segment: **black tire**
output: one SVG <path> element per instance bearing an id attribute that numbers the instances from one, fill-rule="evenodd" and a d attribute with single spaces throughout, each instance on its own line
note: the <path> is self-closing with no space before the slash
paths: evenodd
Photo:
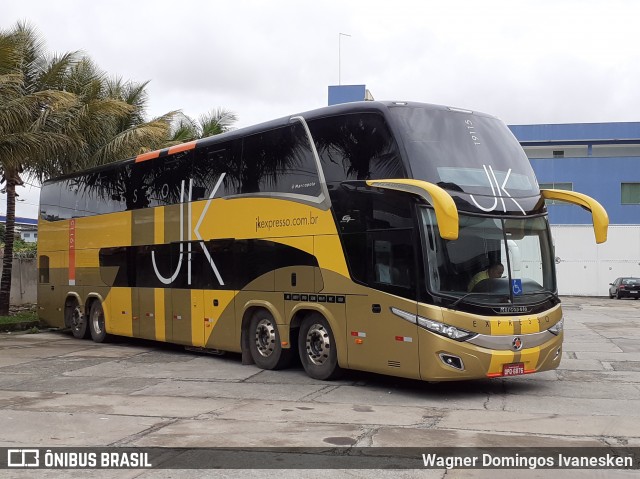
<path id="1" fill-rule="evenodd" d="M 90 334 L 94 342 L 99 343 L 108 342 L 110 339 L 110 335 L 106 333 L 104 314 L 100 300 L 94 300 L 91 306 L 88 321 Z"/>
<path id="2" fill-rule="evenodd" d="M 80 339 L 85 339 L 89 337 L 89 333 L 86 315 L 83 312 L 76 297 L 68 300 L 65 306 L 65 323 L 71 330 L 74 337 Z"/>
<path id="3" fill-rule="evenodd" d="M 616 297 L 616 299 L 620 300 L 621 299 L 621 295 L 620 292 L 617 292 Z"/>
<path id="4" fill-rule="evenodd" d="M 249 337 L 249 348 L 251 356 L 254 362 L 259 368 L 269 370 L 274 370 L 286 368 L 290 364 L 292 355 L 291 349 L 283 349 L 281 342 L 277 325 L 273 317 L 269 311 L 261 309 L 254 313 L 250 321 L 249 329 L 248 333 Z"/>
<path id="5" fill-rule="evenodd" d="M 307 374 L 312 378 L 322 380 L 330 380 L 339 377 L 342 371 L 338 364 L 337 351 L 334 337 L 328 321 L 321 315 L 317 313 L 312 313 L 304 319 L 300 328 L 298 339 L 298 348 L 301 362 Z"/>

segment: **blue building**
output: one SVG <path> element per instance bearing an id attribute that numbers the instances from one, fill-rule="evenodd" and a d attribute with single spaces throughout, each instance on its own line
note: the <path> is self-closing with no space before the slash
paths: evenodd
<path id="1" fill-rule="evenodd" d="M 38 235 L 37 230 L 38 224 L 38 220 L 36 219 L 19 217 L 15 217 L 15 232 L 26 242 L 36 242 Z M 0 224 L 6 224 L 6 215 L 0 215 Z"/>
<path id="2" fill-rule="evenodd" d="M 328 87 L 328 106 L 345 103 L 360 101 L 371 101 L 375 99 L 365 85 L 335 85 Z"/>
<path id="3" fill-rule="evenodd" d="M 608 284 L 621 276 L 640 276 L 640 122 L 614 123 L 514 125 L 509 127 L 523 147 L 530 160 L 541 188 L 551 188 L 573 190 L 589 195 L 599 201 L 607 211 L 610 221 L 608 241 L 600 245 L 594 245 L 590 214 L 582 209 L 562 203 L 547 204 L 555 247 L 559 293 L 563 294 L 608 296 Z"/>
<path id="4" fill-rule="evenodd" d="M 523 147 L 529 158 L 541 187 L 575 190 L 597 199 L 607 210 L 611 225 L 640 225 L 640 122 L 621 123 L 511 125 L 510 128 Z M 548 205 L 549 217 L 552 224 L 590 224 L 590 215 L 581 209 L 558 203 Z"/>

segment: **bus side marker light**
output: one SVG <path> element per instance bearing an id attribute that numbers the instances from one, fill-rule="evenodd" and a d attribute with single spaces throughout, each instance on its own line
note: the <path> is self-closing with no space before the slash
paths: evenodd
<path id="1" fill-rule="evenodd" d="M 359 344 L 358 345 L 365 343 L 364 342 L 362 339 L 358 338 L 356 339 L 355 340 L 355 344 Z"/>
<path id="2" fill-rule="evenodd" d="M 286 341 L 282 341 L 281 344 L 283 346 L 287 346 L 290 344 Z"/>
<path id="3" fill-rule="evenodd" d="M 216 321 L 212 318 L 205 317 L 204 320 L 206 327 L 211 327 L 215 322 Z"/>
<path id="4" fill-rule="evenodd" d="M 412 337 L 395 336 L 395 340 L 401 342 L 413 342 Z"/>

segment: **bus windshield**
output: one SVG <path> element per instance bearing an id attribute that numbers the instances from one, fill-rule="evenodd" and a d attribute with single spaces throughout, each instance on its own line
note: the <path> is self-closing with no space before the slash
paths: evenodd
<path id="1" fill-rule="evenodd" d="M 437 184 L 447 190 L 477 195 L 487 195 L 491 197 L 525 197 L 539 195 L 538 187 L 532 167 L 518 142 L 503 122 L 495 118 L 483 115 L 420 107 L 391 108 L 391 115 L 397 123 L 407 151 L 407 155 L 413 178 L 420 179 Z M 487 212 L 486 200 L 477 200 Z"/>
<path id="2" fill-rule="evenodd" d="M 525 218 L 501 218 L 460 215 L 459 238 L 454 241 L 443 240 L 440 236 L 433 209 L 424 207 L 420 210 L 424 234 L 424 248 L 427 261 L 426 269 L 426 282 L 432 293 L 456 296 L 477 303 L 496 303 L 509 302 L 524 304 L 540 300 L 539 295 L 555 294 L 555 280 L 553 272 L 553 257 L 548 224 L 545 217 Z"/>

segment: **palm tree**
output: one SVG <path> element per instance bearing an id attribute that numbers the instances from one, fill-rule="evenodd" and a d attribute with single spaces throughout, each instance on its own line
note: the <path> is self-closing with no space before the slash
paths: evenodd
<path id="1" fill-rule="evenodd" d="M 169 145 L 200 139 L 219 134 L 224 133 L 233 129 L 233 125 L 239 120 L 235 113 L 223 108 L 218 107 L 205 114 L 201 115 L 197 121 L 178 111 L 174 118 Z"/>
<path id="2" fill-rule="evenodd" d="M 77 147 L 77 139 L 68 134 L 73 110 L 77 104 L 75 96 L 70 93 L 51 89 L 50 84 L 66 67 L 73 59 L 73 53 L 47 59 L 44 55 L 42 43 L 32 28 L 19 22 L 11 31 L 0 31 L 0 171 L 7 199 L 6 228 L 2 275 L 0 281 L 0 315 L 8 314 L 10 296 L 12 263 L 15 229 L 15 212 L 16 186 L 23 184 L 22 174 L 31 170 L 36 164 L 41 163 L 47 158 L 55 157 L 67 150 Z"/>
<path id="3" fill-rule="evenodd" d="M 105 81 L 108 97 L 119 101 L 129 106 L 130 110 L 128 114 L 118 118 L 115 124 L 108 125 L 109 130 L 101 132 L 104 142 L 91 156 L 93 166 L 103 164 L 134 156 L 146 152 L 166 147 L 171 135 L 171 124 L 178 111 L 171 111 L 149 121 L 145 121 L 148 96 L 146 89 L 149 82 L 126 82 L 118 78 Z"/>
<path id="4" fill-rule="evenodd" d="M 50 177 L 109 162 L 161 147 L 168 139 L 172 113 L 150 122 L 144 122 L 142 117 L 145 100 L 144 86 L 120 82 L 109 82 L 93 62 L 75 52 L 49 57 L 45 53 L 44 44 L 33 28 L 23 23 L 19 23 L 9 31 L 0 31 L 0 171 L 7 198 L 6 240 L 4 250 L 2 276 L 0 280 L 0 316 L 8 313 L 10 297 L 15 218 L 16 187 L 22 184 L 24 175 L 39 179 Z"/>
<path id="5" fill-rule="evenodd" d="M 224 133 L 233 129 L 233 125 L 239 120 L 236 114 L 230 111 L 220 107 L 200 116 L 198 124 L 200 134 L 199 138 L 204 138 Z"/>
<path id="6" fill-rule="evenodd" d="M 145 111 L 148 99 L 146 88 L 148 82 L 138 83 L 108 78 L 88 57 L 72 52 L 50 57 L 45 54 L 44 44 L 33 28 L 24 23 L 17 23 L 12 29 L 0 32 L 0 172 L 7 197 L 6 232 L 2 276 L 0 282 L 0 316 L 8 313 L 10 296 L 15 214 L 16 186 L 22 185 L 22 176 L 26 175 L 40 180 L 115 161 L 187 141 L 228 131 L 237 119 L 235 114 L 220 108 L 202 116 L 198 124 L 176 110 L 146 122 Z"/>

